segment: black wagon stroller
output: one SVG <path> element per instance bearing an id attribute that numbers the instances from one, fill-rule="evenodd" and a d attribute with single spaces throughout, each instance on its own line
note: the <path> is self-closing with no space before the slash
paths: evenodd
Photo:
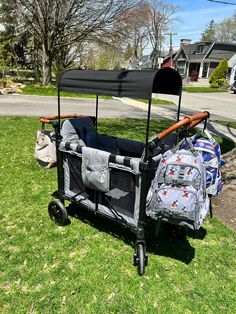
<path id="1" fill-rule="evenodd" d="M 208 117 L 208 112 L 189 117 L 179 121 L 182 85 L 182 80 L 178 72 L 170 68 L 157 70 L 130 71 L 126 70 L 118 71 L 95 71 L 73 70 L 66 71 L 61 77 L 58 84 L 58 115 L 41 118 L 41 123 L 51 123 L 55 130 L 56 139 L 58 190 L 58 198 L 51 201 L 48 207 L 50 217 L 57 224 L 65 226 L 68 222 L 68 212 L 64 205 L 65 200 L 75 203 L 81 208 L 107 218 L 114 222 L 124 226 L 136 235 L 134 258 L 134 264 L 138 269 L 138 274 L 143 275 L 148 262 L 145 239 L 147 218 L 145 213 L 147 193 L 159 162 L 161 154 L 172 147 L 175 143 L 178 136 L 177 130 L 183 126 L 192 127 Z M 139 141 L 109 136 L 97 133 L 99 95 L 109 95 L 119 97 L 126 97 L 148 99 L 147 116 L 146 139 L 144 143 Z M 149 128 L 151 113 L 151 105 L 152 93 L 172 94 L 179 97 L 176 123 L 168 129 L 161 133 L 149 138 Z M 61 91 L 91 94 L 96 95 L 95 117 L 73 114 L 61 115 Z"/>

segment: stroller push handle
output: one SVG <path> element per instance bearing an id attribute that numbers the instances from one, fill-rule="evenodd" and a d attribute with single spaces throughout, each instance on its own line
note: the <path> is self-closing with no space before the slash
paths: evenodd
<path id="1" fill-rule="evenodd" d="M 59 119 L 59 116 L 57 115 L 52 115 L 45 117 L 41 117 L 39 120 L 41 123 L 52 124 L 54 120 L 55 120 Z M 82 114 L 76 113 L 70 114 L 72 113 L 68 113 L 66 114 L 60 115 L 60 119 L 64 119 L 73 118 L 77 118 L 83 116 Z"/>
<path id="2" fill-rule="evenodd" d="M 190 116 L 188 116 L 171 126 L 167 129 L 160 133 L 154 136 L 150 139 L 149 143 L 153 141 L 158 141 L 162 139 L 171 133 L 177 130 L 181 127 L 184 126 L 188 126 L 189 129 L 193 128 L 195 126 L 205 120 L 209 118 L 210 114 L 206 111 L 204 112 Z"/>
<path id="3" fill-rule="evenodd" d="M 190 118 L 191 122 L 190 127 L 192 123 L 197 121 L 199 122 L 194 125 L 196 125 L 201 122 L 208 119 L 210 117 L 210 113 L 207 111 L 203 111 L 205 112 L 199 113 L 191 116 L 187 116 Z"/>

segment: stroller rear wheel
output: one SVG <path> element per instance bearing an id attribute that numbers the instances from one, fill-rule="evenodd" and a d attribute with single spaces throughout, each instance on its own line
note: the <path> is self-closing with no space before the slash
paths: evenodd
<path id="1" fill-rule="evenodd" d="M 48 206 L 48 212 L 51 219 L 53 221 L 58 225 L 63 226 L 68 225 L 70 222 L 67 211 L 65 207 L 61 201 L 57 199 L 55 199 L 51 201 Z"/>

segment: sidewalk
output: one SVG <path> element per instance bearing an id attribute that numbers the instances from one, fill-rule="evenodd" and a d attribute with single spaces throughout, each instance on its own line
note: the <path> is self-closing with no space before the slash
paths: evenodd
<path id="1" fill-rule="evenodd" d="M 236 142 L 236 129 L 227 127 L 217 123 L 211 121 L 211 120 L 208 122 L 208 126 L 207 129 L 213 134 L 218 135 L 216 136 L 227 138 L 235 142 Z M 152 105 L 152 114 L 155 114 L 162 118 L 167 119 L 176 119 L 177 107 L 177 105 L 164 105 L 162 106 Z M 144 103 L 128 98 L 117 98 L 121 101 L 129 105 L 137 108 L 142 110 L 146 110 L 147 108 Z M 191 110 L 188 108 L 181 107 L 181 113 L 180 117 L 182 118 L 191 113 L 194 114 L 201 111 L 193 110 Z"/>

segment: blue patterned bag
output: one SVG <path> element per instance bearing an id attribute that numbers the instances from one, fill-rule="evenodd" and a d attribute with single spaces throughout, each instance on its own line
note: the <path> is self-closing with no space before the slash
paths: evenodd
<path id="1" fill-rule="evenodd" d="M 189 142 L 192 143 L 196 151 L 202 155 L 204 163 L 206 170 L 206 190 L 209 195 L 215 196 L 221 192 L 223 184 L 223 180 L 222 178 L 220 169 L 224 162 L 221 158 L 221 153 L 220 144 L 216 141 L 214 139 L 206 129 L 202 134 L 197 134 L 185 140 L 182 145 L 182 148 L 186 149 L 190 149 Z"/>

